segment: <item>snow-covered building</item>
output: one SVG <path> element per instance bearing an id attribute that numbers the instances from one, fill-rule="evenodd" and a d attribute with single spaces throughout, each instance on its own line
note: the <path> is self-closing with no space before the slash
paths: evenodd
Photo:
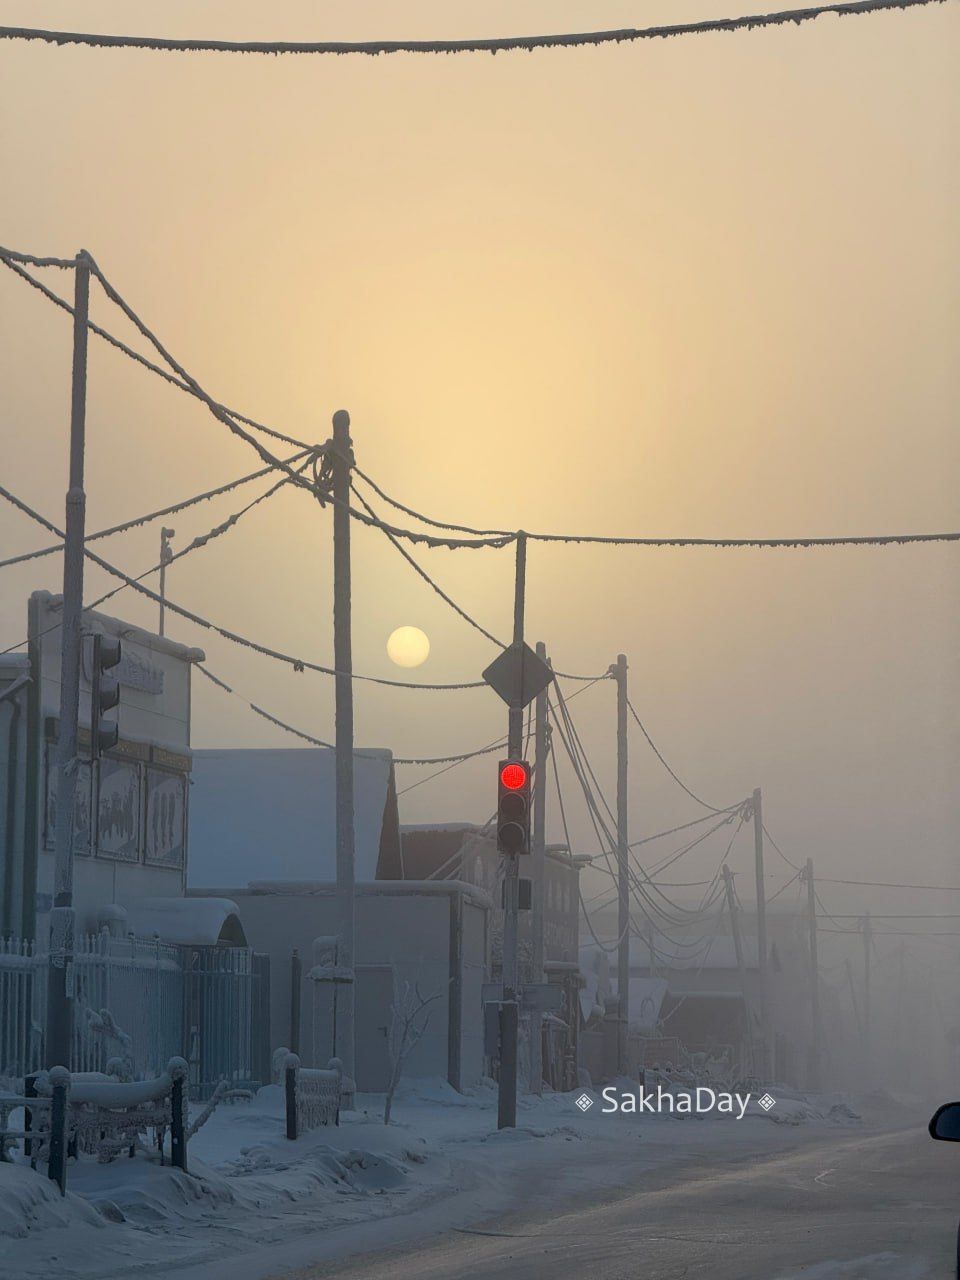
<path id="1" fill-rule="evenodd" d="M 251 946 L 271 957 L 271 1040 L 296 1049 L 307 1064 L 324 1064 L 331 1054 L 337 983 L 324 980 L 324 969 L 335 963 L 337 921 L 336 886 L 335 757 L 330 749 L 197 750 L 191 791 L 189 892 L 236 902 Z M 476 1082 L 483 1073 L 481 990 L 487 975 L 489 896 L 474 884 L 405 879 L 392 756 L 385 749 L 355 751 L 355 805 L 357 1085 L 364 1092 L 385 1088 L 393 1004 L 408 983 L 427 995 L 437 995 L 426 1031 L 405 1064 L 406 1075 L 444 1077 L 457 1089 Z"/>
<path id="2" fill-rule="evenodd" d="M 590 858 L 571 854 L 565 845 L 548 845 L 545 852 L 543 898 L 544 979 L 562 988 L 561 1008 L 542 1022 L 544 1041 L 541 1057 L 546 1081 L 554 1088 L 571 1088 L 576 1085 L 579 1059 L 580 994 L 586 980 L 580 966 L 579 935 L 580 898 L 579 887 L 580 873 Z M 501 964 L 504 914 L 501 898 L 500 859 L 494 836 L 486 829 L 470 822 L 406 825 L 402 829 L 401 875 L 406 879 L 458 880 L 481 888 L 493 902 L 490 936 L 490 959 L 493 979 L 498 979 Z M 533 911 L 521 911 L 518 933 L 520 983 L 538 981 L 533 968 Z M 530 877 L 529 859 L 521 859 L 520 877 Z"/>
<path id="3" fill-rule="evenodd" d="M 81 668 L 80 743 L 74 823 L 74 897 L 79 932 L 96 932 L 105 906 L 127 907 L 147 897 L 184 898 L 187 855 L 187 794 L 192 761 L 190 746 L 190 683 L 192 666 L 203 653 L 104 614 L 86 610 Z M 0 689 L 5 725 L 0 728 L 0 789 L 4 795 L 0 842 L 0 933 L 45 940 L 53 890 L 56 813 L 56 748 L 59 718 L 61 597 L 38 591 L 29 600 L 27 654 L 4 658 L 0 671 Z M 89 759 L 92 632 L 121 638 L 122 660 L 114 672 L 120 686 L 118 745 L 94 764 Z"/>

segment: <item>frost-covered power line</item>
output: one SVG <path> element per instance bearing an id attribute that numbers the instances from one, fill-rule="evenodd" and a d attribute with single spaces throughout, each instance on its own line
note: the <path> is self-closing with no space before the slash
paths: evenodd
<path id="1" fill-rule="evenodd" d="M 204 52 L 273 55 L 353 55 L 497 53 L 597 46 L 714 33 L 724 33 L 802 23 L 825 15 L 854 16 L 888 10 L 912 8 L 945 0 L 852 0 L 846 3 L 832 3 L 781 11 L 643 28 L 626 28 L 587 32 L 511 36 L 480 39 L 440 40 L 306 41 L 232 41 L 82 33 L 12 26 L 0 26 L 0 39 L 38 41 L 55 45 L 79 45 L 101 48 L 125 48 L 164 52 Z"/>

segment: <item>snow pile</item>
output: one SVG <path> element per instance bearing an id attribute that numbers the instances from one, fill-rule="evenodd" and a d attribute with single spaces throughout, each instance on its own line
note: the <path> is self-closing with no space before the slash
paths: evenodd
<path id="1" fill-rule="evenodd" d="M 0 1163 L 0 1238 L 25 1239 L 32 1234 L 52 1228 L 74 1228 L 78 1226 L 102 1228 L 105 1224 L 95 1210 L 82 1198 L 71 1193 L 62 1198 L 58 1187 L 44 1175 L 25 1166 Z"/>

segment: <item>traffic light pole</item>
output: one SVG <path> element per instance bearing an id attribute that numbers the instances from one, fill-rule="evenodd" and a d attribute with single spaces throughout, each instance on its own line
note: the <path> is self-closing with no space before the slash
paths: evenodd
<path id="1" fill-rule="evenodd" d="M 50 925 L 45 1046 L 46 1066 L 71 1066 L 72 1019 L 73 1009 L 69 988 L 74 952 L 73 865 L 73 822 L 76 796 L 85 524 L 84 464 L 90 264 L 86 252 L 80 250 L 74 268 L 75 273 L 69 478 L 66 500 L 61 646 L 60 699 L 57 745 L 57 772 L 54 894 Z"/>
<path id="2" fill-rule="evenodd" d="M 350 478 L 353 460 L 349 413 L 340 409 L 333 416 L 333 451 L 331 459 L 334 547 L 334 621 L 336 808 L 336 894 L 338 913 L 338 965 L 355 972 L 355 830 L 354 807 L 354 732 L 351 623 Z M 341 1059 L 345 1076 L 355 1082 L 355 981 L 343 983 L 338 995 L 338 1019 L 335 1055 Z"/>
<path id="3" fill-rule="evenodd" d="M 618 974 L 618 1069 L 621 1074 L 628 1074 L 629 991 L 630 971 L 629 850 L 628 839 L 628 818 L 627 661 L 625 655 L 620 654 L 613 669 L 617 686 L 617 854 L 618 876 L 618 948 L 617 952 Z"/>
<path id="4" fill-rule="evenodd" d="M 500 1009 L 500 1066 L 498 1096 L 498 1128 L 516 1127 L 519 1032 L 518 915 L 519 905 L 519 867 L 517 855 L 505 855 L 504 880 L 504 920 L 502 966 L 503 997 Z M 522 645 L 524 638 L 525 579 L 526 567 L 526 535 L 521 532 L 517 536 L 513 642 Z M 519 704 L 510 706 L 508 714 L 508 756 L 519 759 L 523 753 L 523 702 L 522 689 Z"/>

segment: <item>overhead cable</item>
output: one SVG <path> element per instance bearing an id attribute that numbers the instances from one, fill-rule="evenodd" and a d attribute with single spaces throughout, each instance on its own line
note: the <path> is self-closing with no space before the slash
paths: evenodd
<path id="1" fill-rule="evenodd" d="M 506 645 L 469 614 L 446 593 L 403 546 L 396 536 L 381 525 L 381 530 L 389 541 L 414 570 L 449 607 L 471 626 L 487 639 L 500 648 L 505 649 Z M 351 489 L 368 514 L 377 519 L 376 512 L 351 482 Z"/>
<path id="2" fill-rule="evenodd" d="M 211 490 L 163 508 L 85 536 L 85 541 L 90 542 L 106 538 L 170 515 L 178 513 L 200 503 L 222 495 L 269 474 L 275 470 L 271 465 Z M 31 552 L 25 553 L 0 561 L 0 569 L 19 563 L 51 555 L 63 551 L 63 543 L 59 542 Z M 300 460 L 304 454 L 299 453 L 286 460 L 292 464 Z"/>
<path id="3" fill-rule="evenodd" d="M 640 28 L 624 28 L 598 31 L 452 40 L 292 41 L 233 41 L 72 32 L 16 26 L 0 26 L 0 39 L 34 41 L 61 46 L 78 45 L 101 48 L 122 48 L 166 52 L 202 52 L 277 55 L 354 55 L 493 53 L 605 45 L 710 33 L 723 33 L 807 22 L 824 15 L 855 16 L 890 10 L 903 10 L 943 0 L 849 0 L 845 3 L 833 3 L 769 13 Z"/>
<path id="4" fill-rule="evenodd" d="M 335 669 L 276 650 L 231 631 L 175 603 L 167 596 L 162 597 L 85 546 L 84 553 L 87 558 L 111 575 L 158 604 L 162 602 L 166 609 L 205 629 L 210 630 L 234 643 L 291 666 L 296 671 L 311 670 L 331 677 L 339 674 Z M 405 689 L 440 691 L 482 688 L 487 687 L 484 681 L 452 683 L 415 683 L 353 673 L 347 673 L 352 680 Z M 65 533 L 4 487 L 0 485 L 0 496 L 39 523 L 55 536 L 63 538 Z"/>
<path id="5" fill-rule="evenodd" d="M 75 266 L 75 260 L 49 259 L 38 258 L 0 247 L 0 260 L 50 301 L 70 315 L 74 312 L 74 306 L 25 270 L 21 264 Z M 196 398 L 196 393 L 188 383 L 148 359 L 93 321 L 88 321 L 88 329 L 126 356 L 177 388 Z M 308 444 L 228 408 L 221 406 L 234 419 L 254 429 L 281 441 L 305 449 L 311 448 Z"/>
<path id="6" fill-rule="evenodd" d="M 632 703 L 628 697 L 627 704 L 635 721 L 647 742 L 662 765 L 677 784 L 687 795 L 702 807 L 715 814 L 723 812 L 729 812 L 738 806 L 721 809 L 711 805 L 691 790 L 680 778 L 665 759 L 644 725 Z"/>

